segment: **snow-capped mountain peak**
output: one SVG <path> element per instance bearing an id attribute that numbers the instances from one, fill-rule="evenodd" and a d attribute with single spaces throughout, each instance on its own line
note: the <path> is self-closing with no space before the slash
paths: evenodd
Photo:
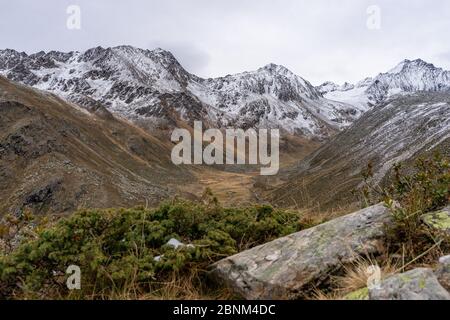
<path id="1" fill-rule="evenodd" d="M 275 73 L 285 73 L 283 74 L 289 73 L 293 73 L 285 67 L 281 65 L 278 65 L 274 63 L 270 63 L 260 68 L 259 70 L 267 70 L 268 72 Z"/>
<path id="2" fill-rule="evenodd" d="M 405 66 L 412 62 L 411 61 L 407 59 L 405 59 L 393 68 L 386 73 L 391 74 L 397 74 L 401 72 Z"/>
<path id="3" fill-rule="evenodd" d="M 329 99 L 351 104 L 363 110 L 382 102 L 394 94 L 404 94 L 421 91 L 440 92 L 450 92 L 450 72 L 437 67 L 432 64 L 420 59 L 411 60 L 405 59 L 393 68 L 386 72 L 380 74 L 374 78 L 367 78 L 359 82 L 352 89 L 345 91 L 329 85 L 323 85 L 317 88 L 323 91 L 324 96 Z"/>
<path id="4" fill-rule="evenodd" d="M 328 82 L 325 82 L 319 86 L 316 87 L 317 90 L 322 94 L 326 94 L 330 92 L 333 92 L 339 89 L 339 85 L 331 81 L 326 81 Z"/>
<path id="5" fill-rule="evenodd" d="M 329 81 L 328 81 L 317 87 L 316 88 L 322 95 L 330 92 L 339 91 L 346 91 L 351 90 L 355 88 L 355 85 L 354 85 L 350 83 L 346 82 L 342 85 L 339 85 L 333 82 Z"/>
<path id="6" fill-rule="evenodd" d="M 188 89 L 204 103 L 215 107 L 231 119 L 223 122 L 225 126 L 230 125 L 241 127 L 278 127 L 293 133 L 298 133 L 309 136 L 320 136 L 329 134 L 333 130 L 349 125 L 357 115 L 353 107 L 340 103 L 326 100 L 309 82 L 283 66 L 274 64 L 269 64 L 256 70 L 219 78 L 191 82 Z"/>
<path id="7" fill-rule="evenodd" d="M 124 45 L 110 48 L 97 47 L 81 52 L 40 52 L 33 54 L 20 53 L 13 50 L 0 50 L 0 74 L 19 82 L 53 92 L 68 100 L 89 108 L 97 107 L 100 103 L 111 111 L 141 124 L 175 125 L 177 121 L 204 120 L 212 125 L 223 127 L 229 126 L 250 127 L 275 127 L 293 133 L 314 137 L 322 137 L 331 134 L 337 129 L 350 125 L 359 114 L 352 106 L 338 102 L 326 100 L 309 82 L 283 66 L 275 64 L 269 64 L 253 71 L 211 79 L 203 79 L 187 72 L 170 52 L 161 49 L 149 50 Z"/>
<path id="8" fill-rule="evenodd" d="M 420 59 L 411 60 L 405 59 L 392 69 L 387 72 L 389 74 L 398 74 L 403 72 L 407 72 L 409 70 L 417 72 L 417 71 L 424 70 L 443 70 L 439 68 L 437 68 L 432 64 Z"/>
<path id="9" fill-rule="evenodd" d="M 405 60 L 388 72 L 379 74 L 369 86 L 366 91 L 371 103 L 375 104 L 385 100 L 390 96 L 394 94 L 416 92 L 418 91 L 443 92 L 450 90 L 450 72 L 436 67 L 432 64 L 426 62 L 420 59 L 414 60 Z"/>
<path id="10" fill-rule="evenodd" d="M 367 87 L 368 86 L 373 82 L 373 78 L 369 77 L 366 78 L 356 83 L 355 88 Z"/>
<path id="11" fill-rule="evenodd" d="M 240 92 L 250 91 L 256 94 L 267 94 L 284 101 L 299 99 L 305 97 L 312 99 L 317 99 L 321 96 L 310 83 L 283 66 L 274 64 L 269 64 L 255 71 L 251 71 L 209 80 L 206 85 L 216 90 L 233 92 L 233 94 Z"/>

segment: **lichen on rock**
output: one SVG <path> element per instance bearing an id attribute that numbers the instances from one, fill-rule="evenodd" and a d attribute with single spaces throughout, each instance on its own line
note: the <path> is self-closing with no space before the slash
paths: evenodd
<path id="1" fill-rule="evenodd" d="M 369 296 L 370 300 L 450 300 L 450 293 L 445 290 L 441 285 L 431 269 L 421 268 L 417 268 L 402 274 L 397 274 L 381 281 L 380 285 L 369 289 Z"/>
<path id="2" fill-rule="evenodd" d="M 332 275 L 337 273 L 347 264 L 353 262 L 362 255 L 377 254 L 381 250 L 384 236 L 384 225 L 390 218 L 389 211 L 382 203 L 354 213 L 276 240 L 240 253 L 217 262 L 211 268 L 211 274 L 216 281 L 224 283 L 239 296 L 248 299 L 293 299 L 307 296 L 313 288 L 319 287 L 327 283 Z"/>
<path id="3" fill-rule="evenodd" d="M 343 298 L 346 300 L 368 300 L 369 298 L 369 289 L 366 287 L 355 291 L 348 294 Z"/>
<path id="4" fill-rule="evenodd" d="M 434 229 L 450 233 L 450 207 L 448 207 L 440 211 L 426 214 L 422 216 L 422 220 L 425 224 Z"/>

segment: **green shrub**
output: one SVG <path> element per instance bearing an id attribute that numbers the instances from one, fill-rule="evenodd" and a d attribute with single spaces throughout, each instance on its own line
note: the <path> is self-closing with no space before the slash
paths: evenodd
<path id="1" fill-rule="evenodd" d="M 428 159 L 418 159 L 413 168 L 406 168 L 401 164 L 396 164 L 386 186 L 382 187 L 372 184 L 373 169 L 371 164 L 363 173 L 365 184 L 361 191 L 365 204 L 372 204 L 376 202 L 384 201 L 391 210 L 393 222 L 387 225 L 387 242 L 392 253 L 400 253 L 404 259 L 412 260 L 434 247 L 444 248 L 449 245 L 447 235 L 431 229 L 421 221 L 424 214 L 446 206 L 450 200 L 450 169 L 449 160 L 437 153 Z"/>
<path id="2" fill-rule="evenodd" d="M 164 203 L 155 209 L 136 208 L 130 209 L 84 210 L 62 219 L 53 226 L 39 230 L 36 238 L 25 240 L 8 255 L 0 256 L 0 294 L 3 298 L 26 297 L 40 298 L 51 297 L 70 297 L 65 284 L 66 279 L 65 270 L 70 265 L 78 265 L 81 270 L 82 290 L 76 293 L 78 298 L 97 298 L 126 290 L 129 286 L 140 292 L 150 292 L 159 288 L 161 283 L 170 277 L 174 272 L 178 274 L 188 273 L 194 270 L 205 270 L 209 264 L 251 246 L 257 245 L 302 229 L 297 212 L 276 210 L 269 206 L 257 206 L 245 208 L 223 208 L 214 201 L 202 204 L 181 200 L 174 200 Z M 172 238 L 191 245 L 175 249 L 166 243 Z"/>

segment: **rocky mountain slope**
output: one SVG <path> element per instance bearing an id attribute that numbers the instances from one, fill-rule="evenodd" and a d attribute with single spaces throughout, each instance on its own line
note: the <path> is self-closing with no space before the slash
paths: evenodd
<path id="1" fill-rule="evenodd" d="M 339 101 L 350 104 L 363 111 L 375 105 L 384 101 L 392 95 L 403 93 L 403 94 L 421 91 L 436 92 L 450 92 L 450 71 L 446 71 L 420 59 L 414 60 L 404 60 L 392 69 L 373 78 L 367 78 L 354 85 L 347 83 L 341 86 L 337 85 L 332 82 L 327 82 L 316 88 L 320 92 L 328 99 Z"/>
<path id="2" fill-rule="evenodd" d="M 450 94 L 437 92 L 418 92 L 416 93 L 395 95 L 368 111 L 347 130 L 339 134 L 298 164 L 279 174 L 287 181 L 271 193 L 272 200 L 282 205 L 309 205 L 313 203 L 319 203 L 324 206 L 335 206 L 356 200 L 351 196 L 351 190 L 359 186 L 362 179 L 360 172 L 370 161 L 374 165 L 375 181 L 381 183 L 396 162 L 410 162 L 422 155 L 429 154 L 437 150 L 448 156 L 450 152 Z"/>
<path id="3" fill-rule="evenodd" d="M 54 95 L 14 83 L 0 76 L 0 212 L 18 213 L 26 209 L 41 213 L 62 213 L 71 212 L 80 207 L 95 207 L 133 206 L 139 204 L 154 204 L 177 193 L 174 185 L 193 180 L 193 176 L 185 169 L 173 165 L 170 159 L 170 148 L 149 134 L 125 121 L 114 118 L 106 109 L 99 107 L 89 112 L 75 105 L 67 103 Z"/>
<path id="4" fill-rule="evenodd" d="M 310 137 L 326 137 L 351 124 L 360 114 L 357 109 L 347 104 L 326 99 L 307 81 L 281 66 L 270 64 L 255 71 L 213 79 L 203 79 L 187 72 L 169 52 L 159 49 L 153 51 L 140 49 L 129 46 L 121 46 L 112 48 L 96 47 L 83 52 L 41 52 L 29 55 L 8 49 L 0 51 L 0 74 L 10 79 L 41 89 L 53 92 L 68 100 L 90 108 L 100 103 L 105 106 L 108 110 L 130 119 L 147 128 L 175 126 L 179 121 L 203 120 L 207 125 L 222 127 L 230 126 L 249 127 L 276 127 L 293 134 Z"/>

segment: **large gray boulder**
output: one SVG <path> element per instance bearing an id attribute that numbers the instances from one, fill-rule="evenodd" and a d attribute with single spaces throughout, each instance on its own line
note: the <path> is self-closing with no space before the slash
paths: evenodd
<path id="1" fill-rule="evenodd" d="M 441 285 L 431 269 L 422 268 L 418 268 L 405 273 L 394 275 L 384 280 L 376 287 L 369 288 L 369 299 L 372 300 L 450 300 L 450 293 L 445 290 Z"/>
<path id="2" fill-rule="evenodd" d="M 302 297 L 311 289 L 329 280 L 330 275 L 340 270 L 344 265 L 353 261 L 360 255 L 375 254 L 381 250 L 384 233 L 384 223 L 388 221 L 390 216 L 389 211 L 385 206 L 379 204 L 300 232 L 276 240 L 240 253 L 222 260 L 214 264 L 211 271 L 212 276 L 229 287 L 237 294 L 246 299 L 290 299 Z"/>

